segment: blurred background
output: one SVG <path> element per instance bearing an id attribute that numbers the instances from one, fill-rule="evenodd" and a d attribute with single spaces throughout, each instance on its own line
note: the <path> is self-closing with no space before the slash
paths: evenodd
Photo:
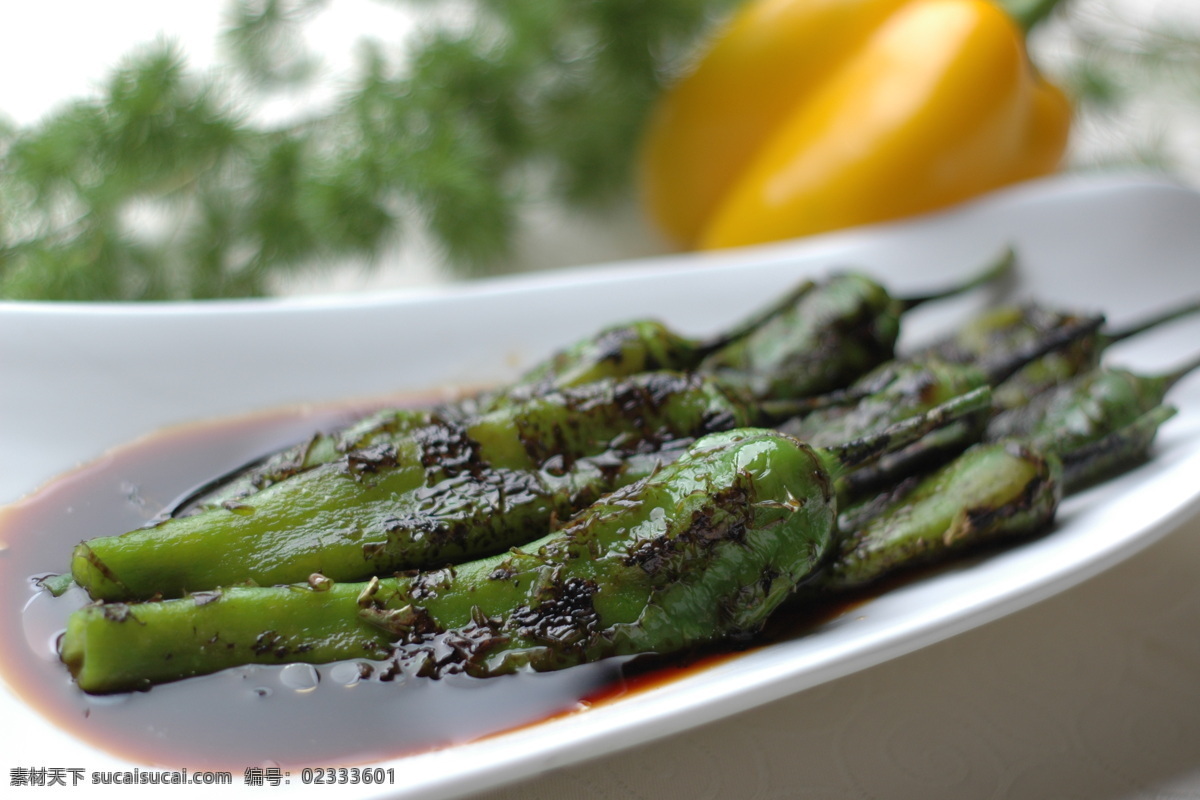
<path id="1" fill-rule="evenodd" d="M 359 292 L 651 255 L 671 249 L 634 202 L 629 157 L 654 94 L 736 4 L 733 0 L 586 3 L 539 3 L 258 0 L 162 3 L 155 0 L 43 1 L 7 6 L 0 34 L 0 297 L 15 299 L 172 299 Z M 1030 54 L 1045 76 L 1068 91 L 1076 110 L 1065 169 L 1152 169 L 1200 186 L 1200 4 L 1192 0 L 1064 0 L 1029 35 Z"/>

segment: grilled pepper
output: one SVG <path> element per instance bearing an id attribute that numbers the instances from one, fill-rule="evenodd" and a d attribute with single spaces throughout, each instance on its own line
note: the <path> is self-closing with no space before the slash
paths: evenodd
<path id="1" fill-rule="evenodd" d="M 978 362 L 1006 358 L 1005 353 L 1012 353 L 1033 345 L 1058 331 L 1068 329 L 1095 317 L 1030 303 L 1022 306 L 1006 305 L 988 310 L 949 336 L 909 356 L 915 359 L 933 357 L 960 364 L 973 364 Z M 1094 335 L 1075 337 L 1069 346 L 1057 349 L 1027 365 L 995 387 L 994 396 L 999 409 L 1010 409 L 1022 406 L 1038 395 L 1097 367 L 1104 351 L 1112 344 L 1120 342 L 1200 311 L 1200 301 L 1192 299 L 1171 307 L 1159 310 L 1123 327 L 1094 329 Z"/>
<path id="2" fill-rule="evenodd" d="M 962 551 L 994 541 L 1034 534 L 1045 529 L 1053 518 L 1062 495 L 1062 467 L 1057 457 L 1017 441 L 1010 440 L 973 446 L 950 463 L 917 480 L 903 482 L 871 504 L 876 507 L 848 509 L 838 521 L 849 533 L 839 541 L 839 552 L 812 588 L 821 591 L 845 590 L 867 585 L 895 572 L 946 559 Z"/>
<path id="3" fill-rule="evenodd" d="M 860 273 L 837 273 L 815 281 L 804 281 L 782 297 L 717 336 L 701 340 L 688 339 L 657 321 L 643 320 L 609 327 L 556 352 L 508 385 L 482 395 L 431 409 L 385 408 L 341 430 L 319 434 L 207 483 L 182 500 L 168 515 L 178 516 L 244 499 L 284 479 L 335 460 L 355 450 L 387 444 L 433 422 L 435 416 L 463 422 L 470 417 L 536 402 L 539 397 L 605 380 L 617 381 L 658 370 L 697 371 L 714 375 L 731 388 L 740 388 L 765 404 L 781 399 L 785 411 L 791 400 L 838 388 L 893 354 L 903 314 L 923 304 L 960 294 L 1001 280 L 1011 274 L 1015 257 L 1010 249 L 980 271 L 955 284 L 920 294 L 896 297 L 881 284 Z"/>
<path id="4" fill-rule="evenodd" d="M 1035 397 L 1025 406 L 1005 410 L 991 421 L 985 432 L 985 439 L 992 440 L 1020 437 L 1039 447 L 1059 454 L 1065 467 L 1064 484 L 1068 491 L 1076 489 L 1112 470 L 1113 466 L 1124 467 L 1144 456 L 1153 438 L 1153 426 L 1149 437 L 1113 437 L 1114 433 L 1128 429 L 1136 432 L 1139 420 L 1156 419 L 1162 414 L 1171 415 L 1163 404 L 1166 394 L 1177 383 L 1200 366 L 1200 360 L 1194 360 L 1167 373 L 1144 375 L 1117 368 L 1101 367 L 1078 376 Z"/>
<path id="5" fill-rule="evenodd" d="M 1066 149 L 1071 113 L 1065 94 L 1039 76 L 1026 56 L 1021 28 L 1006 12 L 987 0 L 756 0 L 739 13 L 688 75 L 667 92 L 649 125 L 642 157 L 642 180 L 647 210 L 669 236 L 688 247 L 712 248 L 757 243 L 896 218 L 937 209 L 1014 182 L 1054 171 Z"/>
<path id="6" fill-rule="evenodd" d="M 816 593 L 850 590 L 873 584 L 891 575 L 952 558 L 958 554 L 989 544 L 1039 534 L 1051 524 L 1061 497 L 1094 479 L 1128 470 L 1149 452 L 1160 426 L 1176 413 L 1172 406 L 1158 405 L 1122 426 L 1115 427 L 1088 444 L 1063 448 L 1060 441 L 1040 448 L 1024 438 L 1008 438 L 977 444 L 944 466 L 925 475 L 913 476 L 875 497 L 840 512 L 839 525 L 844 534 L 829 568 L 809 588 Z"/>
<path id="7" fill-rule="evenodd" d="M 829 569 L 812 586 L 817 591 L 845 590 L 871 584 L 889 575 L 950 557 L 956 553 L 995 541 L 1036 534 L 1049 525 L 1061 496 L 1108 476 L 1125 471 L 1147 456 L 1160 426 L 1177 412 L 1162 402 L 1170 388 L 1200 366 L 1200 360 L 1194 360 L 1168 373 L 1146 377 L 1118 369 L 1100 368 L 1035 397 L 1028 406 L 1005 411 L 991 421 L 984 440 L 930 474 L 912 476 L 869 499 L 839 511 L 839 526 L 845 534 Z"/>
<path id="8" fill-rule="evenodd" d="M 553 513 L 564 511 L 558 500 L 576 493 L 568 486 L 552 486 L 578 459 L 671 449 L 672 441 L 743 426 L 757 419 L 752 405 L 709 380 L 672 373 L 651 373 L 622 381 L 590 384 L 466 421 L 440 420 L 283 480 L 249 497 L 120 535 L 92 539 L 77 546 L 72 559 L 73 578 L 94 598 L 110 600 L 170 596 L 248 581 L 264 584 L 299 582 L 315 571 L 338 580 L 352 580 L 414 567 L 438 565 L 501 550 L 532 537 L 526 532 L 546 527 Z M 488 524 L 466 537 L 463 519 L 476 515 Z M 477 508 L 474 512 L 456 506 L 469 502 Z"/>
<path id="9" fill-rule="evenodd" d="M 72 613 L 59 652 L 85 692 L 121 691 L 250 663 L 323 662 L 346 658 L 382 658 L 394 644 L 403 655 L 431 656 L 430 674 L 457 668 L 482 677 L 528 667 L 546 671 L 615 655 L 677 652 L 693 646 L 755 633 L 775 608 L 814 573 L 836 542 L 836 479 L 990 402 L 987 390 L 966 395 L 923 415 L 836 448 L 816 449 L 775 431 L 743 429 L 703 436 L 677 461 L 586 508 L 559 530 L 506 553 L 445 568 L 349 584 L 315 575 L 307 584 L 278 587 L 233 587 L 157 602 L 92 604 Z"/>

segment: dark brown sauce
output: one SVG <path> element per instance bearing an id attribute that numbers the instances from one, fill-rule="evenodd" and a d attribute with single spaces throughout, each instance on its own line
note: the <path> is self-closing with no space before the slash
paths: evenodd
<path id="1" fill-rule="evenodd" d="M 285 411 L 171 429 L 133 443 L 63 477 L 0 513 L 0 640 L 21 645 L 0 649 L 0 673 L 22 699 L 63 729 L 99 748 L 137 763 L 174 768 L 234 770 L 264 764 L 285 766 L 361 764 L 471 741 L 632 696 L 734 655 L 708 655 L 685 662 L 607 662 L 550 673 L 513 675 L 482 680 L 459 675 L 435 680 L 417 678 L 388 681 L 361 677 L 357 662 L 322 665 L 249 666 L 155 687 L 147 692 L 92 697 L 76 689 L 55 650 L 68 613 L 88 601 L 77 587 L 58 599 L 39 587 L 38 579 L 66 569 L 73 546 L 84 539 L 135 529 L 204 482 L 274 450 L 353 419 L 353 408 Z M 845 609 L 842 605 L 805 613 L 798 623 L 805 631 Z"/>

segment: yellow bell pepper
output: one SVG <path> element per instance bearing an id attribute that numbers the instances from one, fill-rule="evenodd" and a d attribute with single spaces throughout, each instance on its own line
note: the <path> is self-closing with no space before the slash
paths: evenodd
<path id="1" fill-rule="evenodd" d="M 642 182 L 648 211 L 667 233 L 687 247 L 714 248 L 776 240 L 932 211 L 999 187 L 1056 170 L 1067 145 L 1071 111 L 1064 94 L 1039 76 L 1026 56 L 1022 29 L 1002 10 L 987 0 L 752 0 L 734 19 L 688 75 L 665 94 L 648 128 L 642 155 Z"/>

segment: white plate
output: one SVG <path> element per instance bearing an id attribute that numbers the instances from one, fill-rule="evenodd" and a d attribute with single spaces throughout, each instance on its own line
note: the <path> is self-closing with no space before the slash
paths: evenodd
<path id="1" fill-rule="evenodd" d="M 792 284 L 799 276 L 851 265 L 876 273 L 900 294 L 944 285 L 966 274 L 1010 243 L 1021 255 L 1018 295 L 1106 311 L 1116 324 L 1200 293 L 1200 195 L 1158 179 L 1126 176 L 1055 179 L 1012 189 L 952 212 L 911 222 L 726 253 L 659 259 L 394 295 L 309 300 L 162 305 L 0 304 L 0 441 L 3 445 L 0 503 L 15 501 L 58 475 L 132 439 L 165 426 L 287 405 L 381 396 L 401 390 L 501 381 L 556 346 L 611 322 L 656 315 L 684 332 L 701 334 L 719 329 Z M 1170 397 L 1181 411 L 1161 432 L 1156 458 L 1148 466 L 1065 502 L 1058 528 L 1043 538 L 892 591 L 802 637 L 751 651 L 626 699 L 486 739 L 381 764 L 402 776 L 393 785 L 340 787 L 338 796 L 451 797 L 667 735 L 868 667 L 1035 603 L 1129 557 L 1200 509 L 1200 382 L 1193 377 L 1178 385 Z M 133 766 L 54 727 L 9 690 L 0 693 L 2 768 L 77 767 L 93 772 Z M 1113 348 L 1110 361 L 1150 371 L 1179 363 L 1200 352 L 1200 325 L 1191 319 Z M 910 343 L 963 318 L 984 301 L 978 295 L 916 311 L 904 336 Z M 290 794 L 328 792 L 328 787 L 301 786 L 293 775 Z M 234 793 L 263 793 L 235 773 Z"/>

